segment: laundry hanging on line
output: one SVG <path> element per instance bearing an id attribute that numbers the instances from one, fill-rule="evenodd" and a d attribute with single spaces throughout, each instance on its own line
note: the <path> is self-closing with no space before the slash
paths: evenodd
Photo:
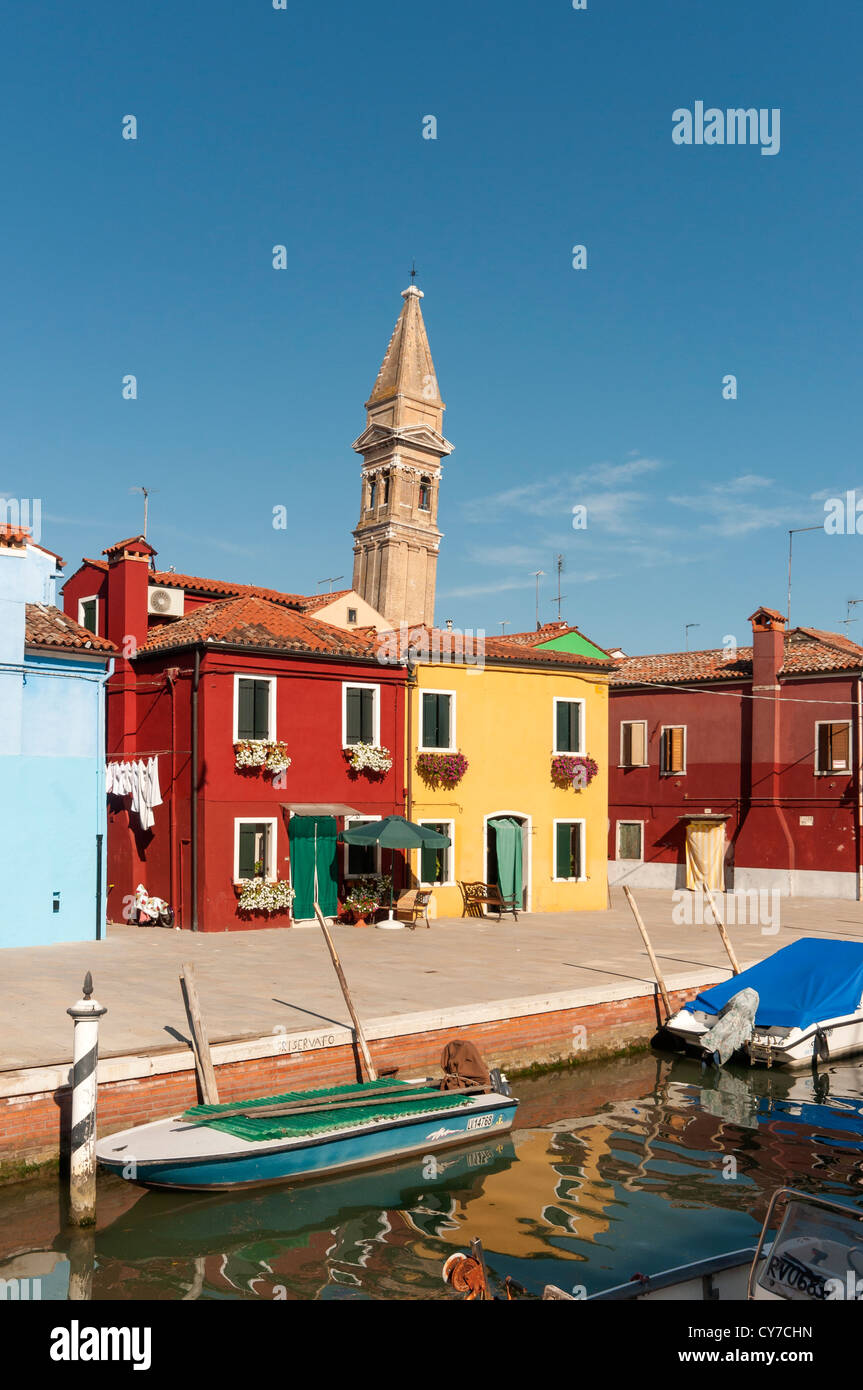
<path id="1" fill-rule="evenodd" d="M 162 804 L 158 771 L 158 755 L 145 760 L 108 762 L 106 772 L 106 790 L 108 794 L 122 797 L 131 795 L 131 811 L 138 816 L 143 829 L 150 829 L 154 823 L 153 808 Z"/>

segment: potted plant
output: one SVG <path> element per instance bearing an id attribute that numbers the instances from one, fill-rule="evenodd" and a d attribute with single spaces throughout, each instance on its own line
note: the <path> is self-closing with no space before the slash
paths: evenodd
<path id="1" fill-rule="evenodd" d="M 283 741 L 271 740 L 243 739 L 234 743 L 236 770 L 244 770 L 264 768 L 275 776 L 284 771 L 291 765 L 291 759 L 287 754 L 287 746 Z"/>
<path id="2" fill-rule="evenodd" d="M 238 896 L 238 906 L 241 911 L 270 915 L 289 911 L 296 893 L 287 880 L 268 881 L 260 875 L 254 878 L 235 881 L 234 888 Z M 263 865 L 256 863 L 255 868 L 256 875 L 263 873 Z"/>
<path id="3" fill-rule="evenodd" d="M 363 876 L 352 883 L 343 905 L 345 911 L 356 926 L 366 926 L 389 893 L 391 880 L 389 876 L 376 874 Z"/>
<path id="4" fill-rule="evenodd" d="M 582 755 L 559 754 L 552 757 L 551 770 L 552 781 L 561 788 L 570 787 L 577 791 L 584 789 L 595 777 L 599 771 L 597 763 L 590 756 Z"/>
<path id="5" fill-rule="evenodd" d="M 351 771 L 357 772 L 365 771 L 372 774 L 383 774 L 390 770 L 393 761 L 391 752 L 388 748 L 368 743 L 357 743 L 343 749 Z"/>
<path id="6" fill-rule="evenodd" d="M 416 771 L 431 788 L 444 787 L 450 790 L 459 783 L 469 768 L 469 761 L 461 751 L 455 752 L 428 752 L 417 754 Z"/>

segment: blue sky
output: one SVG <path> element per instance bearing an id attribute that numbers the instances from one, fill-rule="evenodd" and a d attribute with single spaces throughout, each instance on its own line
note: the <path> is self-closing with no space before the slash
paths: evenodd
<path id="1" fill-rule="evenodd" d="M 859 63 L 863 26 L 859 4 L 732 0 L 718 7 L 677 0 L 592 0 L 579 12 L 567 0 L 326 3 L 177 0 L 5 7 L 0 62 L 4 176 L 0 495 L 43 499 L 42 541 L 74 564 L 141 526 L 140 483 L 152 488 L 150 537 L 164 567 L 312 593 L 323 576 L 350 576 L 360 463 L 351 448 L 415 258 L 453 452 L 444 469 L 437 618 L 494 632 L 534 625 L 534 570 L 545 569 L 540 615 L 551 619 L 554 555 L 565 554 L 563 614 L 600 642 L 633 652 L 680 648 L 689 622 L 693 647 L 747 640 L 747 615 L 763 602 L 784 609 L 787 528 L 821 523 L 824 498 L 863 485 L 859 453 Z M 862 537 L 814 533 L 796 538 L 792 620 L 840 630 L 847 598 L 863 598 Z M 766 158 L 757 147 L 674 145 L 671 112 L 695 104 L 781 109 L 781 152 Z M 273 271 L 271 247 L 288 246 L 288 270 Z M 588 269 L 572 270 L 572 245 L 588 246 Z M 138 400 L 121 399 L 124 374 L 138 377 Z M 572 506 L 587 505 L 588 528 L 572 531 Z M 138 119 L 138 141 L 121 139 L 122 117 Z M 288 530 L 271 528 L 275 505 L 289 507 Z M 722 399 L 722 378 L 737 375 L 738 400 Z M 437 116 L 438 139 L 421 138 L 425 115 Z M 863 617 L 847 631 L 863 642 Z"/>

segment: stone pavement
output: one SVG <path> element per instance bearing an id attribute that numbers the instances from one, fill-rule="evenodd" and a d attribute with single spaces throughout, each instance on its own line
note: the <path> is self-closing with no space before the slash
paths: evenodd
<path id="1" fill-rule="evenodd" d="M 109 1009 L 101 1024 L 100 1053 L 104 1058 L 148 1051 L 173 1051 L 189 1035 L 177 978 L 183 961 L 194 962 L 201 1003 L 211 1042 L 226 1042 L 281 1031 L 312 1030 L 350 1023 L 327 952 L 318 928 L 201 934 L 125 926 L 110 927 L 107 941 L 0 950 L 0 1072 L 69 1062 L 73 1026 L 65 1011 L 79 997 L 85 970 L 93 973 L 96 998 Z M 517 923 L 439 918 L 430 928 L 393 932 L 337 926 L 332 932 L 361 1018 L 371 1020 L 414 1014 L 582 991 L 612 998 L 622 987 L 644 985 L 629 992 L 648 993 L 653 983 L 647 955 L 621 891 L 613 887 L 611 909 L 592 913 L 523 914 Z M 643 889 L 636 895 L 669 989 L 725 978 L 730 966 L 714 926 L 673 924 L 670 892 Z M 751 964 L 800 936 L 821 935 L 863 940 L 863 904 L 841 900 L 782 899 L 780 931 L 769 935 L 757 926 L 732 926 L 728 930 L 742 967 Z"/>

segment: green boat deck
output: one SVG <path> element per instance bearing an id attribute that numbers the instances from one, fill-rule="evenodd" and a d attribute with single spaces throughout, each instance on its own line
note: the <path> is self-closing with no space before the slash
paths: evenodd
<path id="1" fill-rule="evenodd" d="M 416 1097 L 387 1103 L 375 1098 L 375 1091 L 392 1091 L 394 1081 L 386 1078 L 371 1082 L 263 1096 L 247 1101 L 213 1105 L 198 1105 L 186 1111 L 183 1118 L 190 1121 L 205 1121 L 207 1125 L 247 1141 L 260 1142 L 283 1138 L 303 1138 L 351 1126 L 365 1125 L 376 1120 L 402 1118 L 444 1108 L 457 1108 L 469 1103 L 470 1098 L 458 1092 L 444 1092 L 428 1086 L 416 1086 Z M 311 1114 L 261 1116 L 224 1114 L 242 1104 L 247 1110 L 279 1104 L 311 1103 L 330 1100 L 333 1108 Z M 338 1106 L 339 1099 L 352 1100 L 365 1093 L 369 1095 L 368 1105 L 352 1105 L 347 1108 Z"/>

